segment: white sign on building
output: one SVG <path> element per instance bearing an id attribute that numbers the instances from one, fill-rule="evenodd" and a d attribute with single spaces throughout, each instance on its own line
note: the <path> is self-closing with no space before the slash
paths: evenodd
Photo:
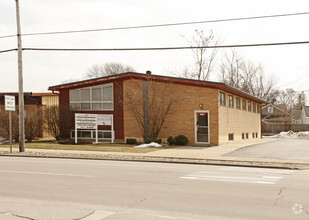
<path id="1" fill-rule="evenodd" d="M 13 96 L 5 95 L 5 110 L 8 111 L 15 111 L 15 96 Z"/>
<path id="2" fill-rule="evenodd" d="M 95 114 L 81 114 L 77 113 L 75 114 L 75 118 L 76 128 L 79 129 L 96 129 L 97 127 L 97 115 Z"/>
<path id="3" fill-rule="evenodd" d="M 109 114 L 103 114 L 105 115 L 101 114 L 98 114 L 97 117 L 98 123 L 97 121 L 98 125 L 112 125 L 112 119 L 113 115 Z"/>

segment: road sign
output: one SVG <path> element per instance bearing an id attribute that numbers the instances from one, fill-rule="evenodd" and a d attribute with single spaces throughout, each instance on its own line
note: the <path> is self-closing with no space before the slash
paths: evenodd
<path id="1" fill-rule="evenodd" d="M 97 127 L 97 115 L 95 114 L 75 114 L 75 118 L 76 128 L 79 129 L 96 129 Z"/>
<path id="2" fill-rule="evenodd" d="M 5 95 L 5 110 L 8 111 L 15 111 L 15 96 L 13 96 Z"/>

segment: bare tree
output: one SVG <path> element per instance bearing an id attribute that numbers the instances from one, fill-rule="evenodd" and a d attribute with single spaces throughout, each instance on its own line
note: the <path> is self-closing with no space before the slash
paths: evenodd
<path id="1" fill-rule="evenodd" d="M 202 80 L 207 81 L 214 70 L 216 64 L 217 48 L 205 48 L 210 45 L 213 46 L 217 46 L 219 43 L 219 39 L 214 36 L 213 31 L 207 34 L 202 30 L 195 30 L 195 34 L 190 40 L 186 39 L 187 42 L 192 48 L 194 63 L 193 67 L 185 67 L 183 71 L 179 74 L 176 74 L 181 77 Z"/>
<path id="2" fill-rule="evenodd" d="M 171 106 L 180 101 L 183 98 L 178 97 L 171 83 L 165 82 L 158 82 L 148 79 L 144 81 L 136 80 L 132 79 L 133 83 L 129 86 L 125 88 L 123 93 L 126 97 L 125 105 L 127 106 L 129 110 L 134 116 L 136 120 L 144 140 L 157 138 L 161 130 L 167 115 L 171 113 Z"/>
<path id="3" fill-rule="evenodd" d="M 237 50 L 232 50 L 230 54 L 229 54 L 225 52 L 223 58 L 221 66 L 220 82 L 221 81 L 234 87 L 239 88 L 240 88 L 241 80 L 241 68 L 243 64 L 242 58 L 240 56 L 236 51 Z"/>
<path id="4" fill-rule="evenodd" d="M 86 72 L 86 78 L 94 78 L 112 75 L 118 74 L 126 72 L 134 72 L 135 70 L 134 68 L 128 65 L 124 65 L 120 63 L 114 62 L 110 62 L 102 65 L 100 65 L 96 64 L 91 66 Z"/>
<path id="5" fill-rule="evenodd" d="M 255 96 L 267 101 L 271 101 L 276 93 L 275 86 L 275 80 L 273 76 L 267 77 L 261 64 L 256 64 L 252 62 L 241 57 L 236 50 L 232 50 L 229 54 L 225 52 L 221 65 L 221 71 L 219 75 L 219 80 L 225 83 L 234 87 L 242 90 Z"/>
<path id="6" fill-rule="evenodd" d="M 74 124 L 74 116 L 73 112 L 70 111 L 69 107 L 64 106 L 58 107 L 60 106 L 50 106 L 45 108 L 44 115 L 44 122 L 47 129 L 57 141 L 61 139 L 66 138 L 67 134 L 69 134 L 71 126 L 72 128 Z"/>
<path id="7" fill-rule="evenodd" d="M 306 104 L 306 96 L 303 90 L 302 92 L 298 94 L 297 98 L 297 102 L 294 107 L 294 109 L 299 110 L 301 110 L 303 106 L 304 107 Z"/>
<path id="8" fill-rule="evenodd" d="M 276 104 L 285 104 L 287 108 L 288 111 L 292 111 L 295 106 L 296 106 L 298 99 L 298 95 L 299 95 L 294 89 L 290 88 L 288 88 L 288 89 L 280 91 L 280 92 L 277 98 L 278 98 Z"/>
<path id="9" fill-rule="evenodd" d="M 35 111 L 29 111 L 25 118 L 25 138 L 26 138 L 28 142 L 30 142 L 40 135 L 40 133 L 42 133 L 43 124 L 42 119 L 42 112 L 41 108 L 39 108 Z"/>

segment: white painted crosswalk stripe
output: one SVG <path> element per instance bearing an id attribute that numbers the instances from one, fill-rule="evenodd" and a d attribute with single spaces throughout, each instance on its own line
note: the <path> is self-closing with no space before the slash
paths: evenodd
<path id="1" fill-rule="evenodd" d="M 226 167 L 221 167 L 216 170 L 212 171 L 202 171 L 191 173 L 187 175 L 179 177 L 183 179 L 194 180 L 214 181 L 223 182 L 232 182 L 244 183 L 267 184 L 275 184 L 285 176 L 296 171 L 292 170 L 283 170 L 255 168 L 248 168 Z"/>

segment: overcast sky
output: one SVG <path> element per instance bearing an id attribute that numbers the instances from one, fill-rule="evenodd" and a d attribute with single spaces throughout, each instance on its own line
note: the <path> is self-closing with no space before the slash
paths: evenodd
<path id="1" fill-rule="evenodd" d="M 45 32 L 131 26 L 170 23 L 211 20 L 302 12 L 309 12 L 309 0 L 218 0 L 214 1 L 204 0 L 158 0 L 154 1 L 136 0 L 20 0 L 22 33 Z M 190 25 L 155 28 L 109 31 L 59 35 L 23 36 L 23 47 L 58 48 L 122 48 L 145 47 L 166 47 L 189 46 L 181 35 L 191 37 L 196 29 L 208 31 L 213 30 L 214 34 L 219 37 L 224 45 L 300 41 L 309 41 L 309 15 L 287 17 Z M 47 90 L 49 86 L 56 85 L 72 79 L 81 79 L 85 76 L 85 72 L 92 64 L 103 64 L 107 62 L 119 62 L 133 67 L 139 72 L 143 73 L 150 69 L 153 74 L 170 75 L 184 66 L 193 64 L 192 56 L 190 50 L 178 50 L 176 51 L 146 51 L 104 52 L 51 52 L 23 51 L 24 85 L 24 91 L 42 92 Z M 267 74 L 276 75 L 278 88 L 293 88 L 298 91 L 309 90 L 309 44 L 298 45 L 248 48 L 240 48 L 236 50 L 245 58 L 263 65 Z M 17 52 L 0 53 L 0 92 L 18 91 Z M 15 0 L 0 0 L 0 36 L 16 34 Z M 17 47 L 16 38 L 0 38 L 0 51 Z M 215 72 L 210 79 L 216 80 Z"/>

